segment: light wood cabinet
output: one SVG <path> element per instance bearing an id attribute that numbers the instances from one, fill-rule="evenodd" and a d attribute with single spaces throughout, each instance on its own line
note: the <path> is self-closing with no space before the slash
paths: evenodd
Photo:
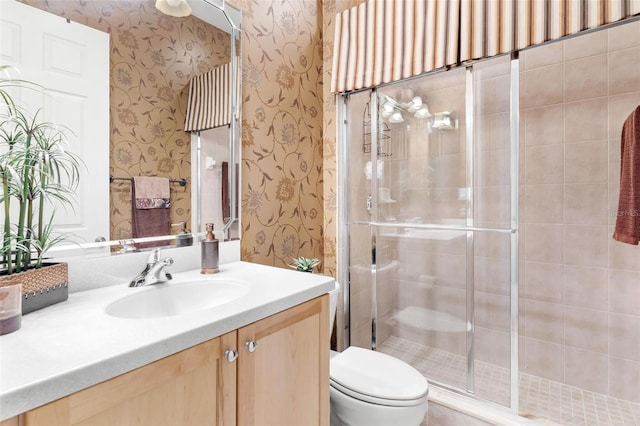
<path id="1" fill-rule="evenodd" d="M 238 367 L 238 424 L 243 426 L 258 425 L 284 426 L 288 425 L 303 426 L 329 425 L 329 365 L 328 296 L 323 296 L 247 326 L 238 331 L 238 341 L 241 346 Z M 248 346 L 255 341 L 255 350 L 251 352 Z"/>
<path id="2" fill-rule="evenodd" d="M 329 424 L 329 362 L 328 295 L 317 298 L 234 331 L 30 411 L 17 418 L 6 420 L 24 426 L 147 425 L 151 426 L 206 425 L 224 426 L 277 425 L 315 426 Z M 227 350 L 237 350 L 238 358 L 232 362 L 224 357 Z M 250 352 L 248 342 L 255 342 L 255 347 Z"/>
<path id="3" fill-rule="evenodd" d="M 226 347 L 236 347 L 236 333 L 232 332 L 183 351 L 30 411 L 25 414 L 24 426 L 109 425 L 210 425 L 235 424 L 235 398 L 236 366 L 222 358 Z"/>

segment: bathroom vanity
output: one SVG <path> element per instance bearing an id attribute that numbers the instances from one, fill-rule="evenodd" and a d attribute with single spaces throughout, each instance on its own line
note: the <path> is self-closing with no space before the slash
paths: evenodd
<path id="1" fill-rule="evenodd" d="M 152 310 L 134 317 L 126 311 L 113 315 L 106 312 L 131 291 L 152 292 L 164 291 L 163 285 L 131 290 L 125 284 L 71 294 L 69 301 L 26 316 L 20 331 L 2 337 L 0 341 L 0 416 L 3 425 L 168 424 L 174 425 L 329 424 L 329 344 L 328 291 L 333 289 L 333 278 L 240 262 L 221 265 L 221 272 L 213 276 L 202 276 L 196 270 L 175 274 L 172 286 L 187 285 L 201 279 L 212 286 L 225 281 L 247 286 L 247 291 L 235 299 L 210 307 L 200 307 L 160 317 Z"/>

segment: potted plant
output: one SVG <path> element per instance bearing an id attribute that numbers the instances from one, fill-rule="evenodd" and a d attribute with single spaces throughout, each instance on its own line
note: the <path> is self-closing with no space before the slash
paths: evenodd
<path id="1" fill-rule="evenodd" d="M 314 267 L 320 264 L 319 259 L 315 258 L 298 257 L 298 258 L 292 258 L 293 264 L 289 265 L 290 267 L 295 269 L 299 271 L 309 272 L 313 272 Z"/>
<path id="2" fill-rule="evenodd" d="M 78 183 L 80 162 L 77 156 L 68 150 L 65 129 L 46 121 L 40 121 L 40 110 L 32 114 L 14 100 L 10 91 L 19 88 L 23 90 L 41 90 L 38 85 L 30 82 L 8 78 L 8 66 L 0 66 L 0 112 L 0 197 L 2 208 L 0 234 L 2 238 L 0 266 L 0 282 L 22 282 L 24 298 L 21 312 L 26 313 L 68 298 L 66 263 L 47 266 L 44 262 L 44 253 L 54 245 L 65 238 L 61 235 L 54 235 L 53 224 L 55 213 L 54 203 L 63 206 L 71 206 Z"/>

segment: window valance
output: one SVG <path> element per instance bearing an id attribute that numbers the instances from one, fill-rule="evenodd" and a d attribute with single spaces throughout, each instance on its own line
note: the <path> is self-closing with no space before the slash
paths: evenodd
<path id="1" fill-rule="evenodd" d="M 185 131 L 200 131 L 231 124 L 231 85 L 235 83 L 237 97 L 239 100 L 238 77 L 231 74 L 231 64 L 227 63 L 214 68 L 207 72 L 193 78 L 190 83 L 187 110 L 185 121 Z M 240 105 L 236 100 L 235 106 Z"/>
<path id="2" fill-rule="evenodd" d="M 406 78 L 444 67 L 509 52 L 590 29 L 640 14 L 640 0 L 368 0 L 336 15 L 331 88 L 331 92 L 343 92 L 370 87 Z"/>

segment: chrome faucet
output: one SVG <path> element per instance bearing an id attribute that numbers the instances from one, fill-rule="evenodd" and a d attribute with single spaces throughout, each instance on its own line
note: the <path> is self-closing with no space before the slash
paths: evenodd
<path id="1" fill-rule="evenodd" d="M 165 271 L 164 268 L 173 264 L 173 259 L 169 257 L 160 260 L 160 249 L 158 248 L 152 251 L 149 255 L 145 269 L 135 278 L 129 284 L 130 287 L 136 287 L 155 284 L 168 281 L 172 278 L 171 274 Z"/>

